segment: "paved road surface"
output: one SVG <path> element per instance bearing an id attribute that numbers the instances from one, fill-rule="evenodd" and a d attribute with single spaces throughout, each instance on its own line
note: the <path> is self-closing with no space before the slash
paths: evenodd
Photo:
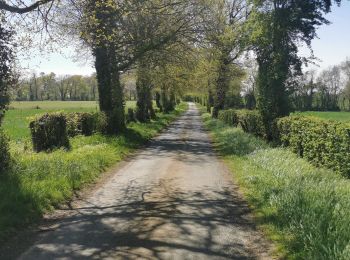
<path id="1" fill-rule="evenodd" d="M 249 216 L 249 211 L 237 194 L 236 187 L 232 184 L 230 176 L 214 154 L 207 134 L 203 128 L 200 116 L 194 104 L 190 104 L 190 109 L 165 132 L 153 141 L 150 145 L 114 174 L 110 180 L 72 210 L 73 214 L 64 217 L 57 228 L 47 233 L 20 257 L 23 259 L 114 259 L 270 259 L 267 253 L 269 246 L 255 229 Z"/>

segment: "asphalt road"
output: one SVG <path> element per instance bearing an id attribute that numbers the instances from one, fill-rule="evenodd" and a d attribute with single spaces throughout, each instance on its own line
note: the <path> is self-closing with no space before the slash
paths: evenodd
<path id="1" fill-rule="evenodd" d="M 270 246 L 255 228 L 250 216 L 249 209 L 239 195 L 230 175 L 214 153 L 209 137 L 203 127 L 199 113 L 194 104 L 190 104 L 189 110 L 148 146 L 112 175 L 108 182 L 97 189 L 83 201 L 79 202 L 59 223 L 55 228 L 46 232 L 19 259 L 137 259 L 271 259 L 268 254 Z"/>

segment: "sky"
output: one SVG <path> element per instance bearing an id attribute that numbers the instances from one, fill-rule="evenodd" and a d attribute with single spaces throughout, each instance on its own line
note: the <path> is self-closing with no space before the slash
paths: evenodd
<path id="1" fill-rule="evenodd" d="M 325 17 L 332 23 L 329 25 L 325 25 L 318 29 L 317 31 L 319 39 L 313 40 L 312 45 L 313 50 L 316 57 L 320 59 L 318 70 L 321 70 L 340 63 L 346 59 L 346 57 L 350 57 L 350 1 L 347 0 L 342 3 L 341 7 L 334 7 L 332 12 Z"/>
<path id="2" fill-rule="evenodd" d="M 95 70 L 92 64 L 91 60 L 86 60 L 82 59 L 78 62 L 74 62 L 75 58 L 73 57 L 75 54 L 73 49 L 65 49 L 60 51 L 62 53 L 53 53 L 49 55 L 41 55 L 35 54 L 35 57 L 29 58 L 20 58 L 21 65 L 25 70 L 30 72 L 33 71 L 40 73 L 42 72 L 47 73 L 53 72 L 57 75 L 90 75 L 95 72 Z M 29 54 L 25 56 L 30 56 Z"/>
<path id="3" fill-rule="evenodd" d="M 350 56 L 350 0 L 345 0 L 340 8 L 338 7 L 334 7 L 332 13 L 327 15 L 327 19 L 333 24 L 321 26 L 318 30 L 319 39 L 313 40 L 312 45 L 315 56 L 320 60 L 317 67 L 311 67 L 319 71 L 340 63 Z M 75 62 L 73 58 L 74 51 L 70 49 L 66 49 L 62 51 L 65 54 L 55 53 L 44 56 L 33 55 L 30 59 L 26 58 L 20 59 L 21 66 L 28 69 L 29 71 L 44 72 L 46 73 L 53 72 L 58 75 L 70 75 L 74 74 L 89 75 L 95 71 L 91 63 L 91 60 Z M 305 48 L 302 48 L 300 52 L 306 55 L 308 53 Z"/>

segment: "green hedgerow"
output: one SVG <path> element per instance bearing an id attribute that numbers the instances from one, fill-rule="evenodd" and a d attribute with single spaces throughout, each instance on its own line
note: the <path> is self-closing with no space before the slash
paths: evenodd
<path id="1" fill-rule="evenodd" d="M 66 116 L 62 113 L 59 112 L 55 113 L 45 114 L 37 118 L 30 122 L 30 127 L 32 138 L 33 145 L 33 149 L 37 152 L 46 151 L 52 150 L 56 148 L 61 148 L 63 147 L 68 149 L 70 146 L 68 137 L 67 133 L 66 120 Z"/>
<path id="2" fill-rule="evenodd" d="M 239 120 L 239 123 L 242 128 L 245 132 L 253 134 L 257 136 L 265 138 L 266 136 L 266 129 L 265 129 L 262 117 L 258 111 L 256 110 L 238 110 L 237 112 Z"/>
<path id="3" fill-rule="evenodd" d="M 223 121 L 225 123 L 231 126 L 236 127 L 238 126 L 239 122 L 239 120 L 238 115 L 236 110 L 232 109 L 227 109 L 229 110 L 225 110 L 219 111 L 218 119 Z"/>
<path id="4" fill-rule="evenodd" d="M 350 177 L 350 123 L 345 123 L 311 117 L 297 116 L 292 116 L 279 119 L 277 124 L 279 129 L 281 142 L 285 146 L 289 146 L 292 150 L 300 156 L 305 158 L 317 166 L 323 166 Z"/>
<path id="5" fill-rule="evenodd" d="M 66 114 L 67 128 L 67 132 L 70 137 L 73 137 L 77 135 L 91 136 L 93 134 L 94 130 L 94 113 L 75 112 L 74 113 L 70 113 Z"/>

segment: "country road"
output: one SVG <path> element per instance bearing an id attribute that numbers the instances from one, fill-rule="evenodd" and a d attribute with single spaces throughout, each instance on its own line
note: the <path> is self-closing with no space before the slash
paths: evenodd
<path id="1" fill-rule="evenodd" d="M 270 259 L 269 254 L 270 246 L 256 229 L 252 221 L 248 208 L 237 192 L 237 188 L 232 182 L 232 177 L 214 153 L 209 137 L 203 127 L 200 115 L 194 104 L 190 103 L 188 111 L 175 122 L 162 134 L 156 138 L 146 147 L 116 171 L 107 182 L 99 187 L 86 198 L 75 205 L 56 227 L 42 235 L 28 250 L 21 255 L 20 259 L 163 259 Z"/>

